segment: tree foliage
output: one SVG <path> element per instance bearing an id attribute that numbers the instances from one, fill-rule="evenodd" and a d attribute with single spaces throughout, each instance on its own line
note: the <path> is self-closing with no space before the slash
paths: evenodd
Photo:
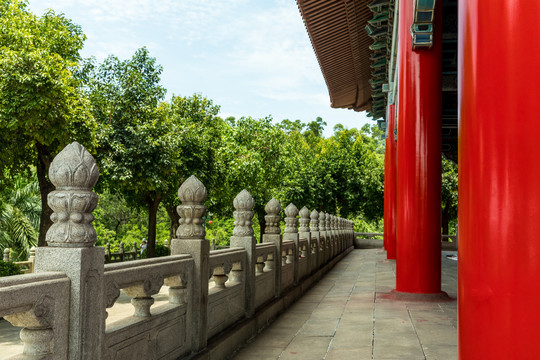
<path id="1" fill-rule="evenodd" d="M 43 209 L 40 225 L 39 245 L 44 245 L 46 231 L 51 224 L 50 217 L 52 211 L 47 205 L 46 200 L 47 194 L 54 189 L 47 177 L 49 165 L 56 153 L 71 141 L 76 140 L 90 148 L 93 144 L 92 137 L 95 126 L 88 112 L 88 103 L 82 92 L 81 81 L 74 75 L 78 71 L 80 58 L 79 54 L 85 38 L 80 27 L 74 24 L 61 14 L 57 15 L 51 9 L 39 18 L 27 10 L 27 1 L 9 0 L 0 0 L 0 139 L 4 148 L 0 155 L 0 163 L 10 170 L 9 174 L 23 173 L 32 165 L 36 166 Z"/>
<path id="2" fill-rule="evenodd" d="M 450 223 L 457 221 L 457 211 L 458 189 L 458 181 L 457 164 L 442 157 L 441 201 L 442 215 L 441 219 L 442 221 L 442 234 L 450 234 Z"/>
<path id="3" fill-rule="evenodd" d="M 140 48 L 131 59 L 122 61 L 111 55 L 100 66 L 92 66 L 88 90 L 94 116 L 100 125 L 99 141 L 100 145 L 99 159 L 104 181 L 112 191 L 121 191 L 126 200 L 134 207 L 147 207 L 149 219 L 148 234 L 148 256 L 153 257 L 156 237 L 156 216 L 160 202 L 172 191 L 172 183 L 176 183 L 182 164 L 179 141 L 174 132 L 174 126 L 168 116 L 168 108 L 159 105 L 165 94 L 165 90 L 160 84 L 160 75 L 163 69 L 150 54 L 146 48 Z"/>
<path id="4" fill-rule="evenodd" d="M 10 248 L 12 252 L 12 259 L 15 261 L 23 261 L 27 260 L 30 248 L 37 245 L 39 224 L 41 212 L 41 207 L 39 187 L 37 181 L 33 179 L 29 180 L 29 176 L 19 175 L 14 175 L 14 180 L 7 187 L 5 181 L 0 181 L 0 250 L 2 251 L 6 248 Z"/>
<path id="5" fill-rule="evenodd" d="M 356 216 L 379 225 L 383 207 L 383 160 L 384 146 L 377 127 L 368 125 L 358 129 L 349 129 L 337 124 L 332 137 L 323 138 L 325 123 L 320 116 L 310 122 L 284 120 L 276 124 L 271 118 L 255 119 L 251 117 L 221 119 L 218 115 L 220 107 L 202 95 L 176 96 L 165 102 L 166 91 L 160 83 L 162 68 L 145 47 L 138 50 L 130 59 L 121 60 L 112 55 L 99 64 L 93 59 L 82 61 L 79 54 L 85 38 L 80 28 L 62 15 L 49 11 L 39 18 L 27 10 L 27 1 L 0 0 L 0 137 L 5 149 L 0 155 L 0 180 L 4 178 L 2 197 L 0 225 L 10 216 L 14 218 L 22 204 L 12 195 L 25 188 L 17 176 L 30 179 L 28 168 L 35 165 L 43 210 L 41 214 L 39 244 L 43 245 L 51 211 L 46 204 L 46 196 L 53 188 L 46 175 L 53 156 L 68 143 L 76 139 L 97 155 L 101 176 L 96 190 L 102 195 L 95 213 L 99 242 L 139 242 L 146 232 L 149 257 L 154 255 L 156 238 L 164 238 L 164 231 L 173 237 L 178 223 L 176 191 L 184 179 L 194 174 L 207 186 L 209 194 L 207 205 L 217 221 L 207 228 L 219 238 L 223 235 L 218 223 L 230 229 L 233 199 L 243 189 L 249 190 L 255 200 L 255 211 L 260 231 L 264 230 L 264 206 L 274 196 L 285 206 L 290 203 L 347 217 Z M 27 248 L 36 235 L 27 227 L 19 232 L 21 249 Z M 21 213 L 27 217 L 34 213 L 25 210 Z"/>

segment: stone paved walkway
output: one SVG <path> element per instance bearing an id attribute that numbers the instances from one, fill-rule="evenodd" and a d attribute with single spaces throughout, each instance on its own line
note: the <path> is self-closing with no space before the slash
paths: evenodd
<path id="1" fill-rule="evenodd" d="M 457 358 L 457 301 L 443 302 L 408 302 L 385 299 L 385 295 L 395 287 L 395 262 L 385 260 L 385 253 L 380 249 L 354 250 L 319 282 L 311 290 L 235 356 L 234 360 L 301 359 L 311 360 L 322 359 L 377 359 L 427 359 L 440 360 Z M 442 252 L 442 289 L 455 299 L 457 286 L 457 261 L 451 260 L 445 256 L 456 252 Z"/>

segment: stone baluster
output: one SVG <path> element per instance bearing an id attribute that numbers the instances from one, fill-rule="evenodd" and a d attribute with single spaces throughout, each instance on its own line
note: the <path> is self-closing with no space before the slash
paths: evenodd
<path id="1" fill-rule="evenodd" d="M 119 249 L 119 254 L 120 262 L 123 262 L 125 259 L 125 246 L 124 242 L 120 242 Z"/>
<path id="2" fill-rule="evenodd" d="M 48 194 L 48 205 L 54 211 L 50 218 L 53 222 L 46 235 L 47 247 L 37 247 L 35 259 L 35 272 L 58 271 L 64 272 L 70 280 L 71 287 L 70 292 L 68 359 L 101 359 L 102 342 L 105 325 L 105 306 L 103 294 L 104 248 L 94 246 L 97 236 L 94 228 L 91 223 L 94 219 L 92 212 L 98 203 L 98 195 L 91 190 L 99 178 L 99 171 L 92 155 L 79 143 L 75 142 L 65 147 L 53 160 L 49 168 L 49 179 L 57 189 Z"/>
<path id="3" fill-rule="evenodd" d="M 293 241 L 294 245 L 291 256 L 293 257 L 294 279 L 294 285 L 298 282 L 299 269 L 298 264 L 299 242 L 298 225 L 298 218 L 297 220 L 298 210 L 294 204 L 290 203 L 285 209 L 285 227 L 283 237 L 283 241 Z"/>
<path id="4" fill-rule="evenodd" d="M 246 316 L 250 317 L 254 314 L 255 308 L 255 266 L 257 261 L 255 253 L 256 251 L 256 240 L 254 236 L 252 221 L 254 214 L 253 210 L 254 204 L 254 199 L 247 190 L 242 190 L 236 197 L 233 202 L 235 210 L 233 214 L 235 220 L 234 224 L 233 235 L 230 240 L 231 247 L 240 247 L 245 249 L 247 254 L 247 261 L 244 276 L 245 284 Z"/>
<path id="5" fill-rule="evenodd" d="M 3 252 L 3 261 L 6 262 L 10 262 L 10 248 L 5 248 Z"/>
<path id="6" fill-rule="evenodd" d="M 264 256 L 259 256 L 257 257 L 256 268 L 256 274 L 262 274 L 264 271 L 265 264 L 264 260 Z"/>
<path id="7" fill-rule="evenodd" d="M 178 191 L 178 196 L 181 202 L 177 209 L 180 219 L 176 234 L 176 238 L 171 240 L 171 255 L 190 254 L 194 261 L 191 304 L 192 311 L 188 312 L 187 324 L 191 324 L 192 346 L 193 351 L 198 352 L 207 346 L 207 324 L 208 284 L 210 244 L 205 235 L 204 222 L 202 218 L 206 212 L 206 208 L 203 204 L 207 196 L 207 191 L 205 187 L 195 176 L 191 176 L 181 185 Z"/>
<path id="8" fill-rule="evenodd" d="M 132 286 L 128 288 L 124 289 L 125 293 L 132 298 L 131 303 L 134 308 L 134 317 L 151 317 L 150 309 L 154 302 L 152 295 L 158 294 L 164 282 L 164 280 L 162 276 L 156 273 L 152 273 L 147 275 L 143 283 Z"/>
<path id="9" fill-rule="evenodd" d="M 68 352 L 60 348 L 53 354 L 53 349 L 55 345 L 53 340 L 55 338 L 53 329 L 54 319 L 54 308 L 55 306 L 54 299 L 48 296 L 42 296 L 32 307 L 29 311 L 19 313 L 5 316 L 4 319 L 8 321 L 14 326 L 23 328 L 20 332 L 19 336 L 23 343 L 23 351 L 22 356 L 16 356 L 11 359 L 45 359 L 62 358 L 61 352 L 65 355 Z"/>
<path id="10" fill-rule="evenodd" d="M 35 268 L 35 259 L 36 249 L 33 245 L 30 250 L 30 252 L 28 260 L 30 263 L 30 267 L 29 265 L 30 271 L 30 273 L 33 273 Z"/>
<path id="11" fill-rule="evenodd" d="M 272 243 L 275 245 L 276 251 L 272 256 L 271 260 L 267 259 L 266 267 L 271 268 L 275 269 L 275 297 L 279 297 L 280 293 L 281 275 L 281 267 L 284 263 L 282 255 L 282 239 L 280 225 L 281 216 L 280 218 L 281 205 L 276 199 L 272 198 L 265 207 L 266 214 L 265 219 L 266 226 L 264 232 L 262 242 L 265 243 Z"/>
<path id="12" fill-rule="evenodd" d="M 187 286 L 187 282 L 183 273 L 179 275 L 175 275 L 171 277 L 164 279 L 164 284 L 169 287 L 168 294 L 169 303 L 176 304 L 186 304 Z"/>
<path id="13" fill-rule="evenodd" d="M 300 225 L 299 230 L 299 238 L 307 239 L 307 248 L 301 252 L 302 256 L 307 258 L 307 270 L 306 274 L 311 273 L 311 264 L 312 260 L 311 251 L 311 245 L 312 243 L 310 233 L 310 212 L 308 208 L 304 206 L 299 212 L 300 217 L 299 222 Z"/>
<path id="14" fill-rule="evenodd" d="M 164 247 L 169 248 L 169 242 L 166 238 L 164 241 Z"/>
<path id="15" fill-rule="evenodd" d="M 245 273 L 242 267 L 242 263 L 233 263 L 231 269 L 229 273 L 229 282 L 234 282 L 238 283 L 245 282 Z"/>
<path id="16" fill-rule="evenodd" d="M 313 257 L 312 266 L 312 270 L 317 269 L 321 264 L 320 249 L 321 245 L 320 241 L 319 222 L 319 215 L 318 211 L 314 209 L 310 214 L 310 237 L 313 244 L 314 252 L 312 256 Z"/>
<path id="17" fill-rule="evenodd" d="M 132 260 L 136 260 L 137 258 L 138 251 L 136 242 L 133 242 L 132 245 L 132 251 L 131 249 L 132 255 Z"/>
<path id="18" fill-rule="evenodd" d="M 286 260 L 286 264 L 291 264 L 295 262 L 294 251 L 294 249 L 288 249 L 287 251 Z"/>

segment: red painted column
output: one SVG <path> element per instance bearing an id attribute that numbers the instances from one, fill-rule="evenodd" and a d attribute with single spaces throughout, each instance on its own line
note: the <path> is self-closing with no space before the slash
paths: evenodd
<path id="1" fill-rule="evenodd" d="M 422 294 L 432 294 L 439 293 L 441 289 L 441 152 L 442 52 L 441 36 L 442 21 L 440 0 L 437 4 L 434 26 L 434 44 L 432 49 L 412 51 L 412 41 L 410 30 L 413 19 L 413 0 L 401 0 L 399 11 L 399 41 L 398 56 L 399 66 L 398 99 L 397 182 L 397 243 L 396 288 L 398 292 Z"/>
<path id="2" fill-rule="evenodd" d="M 387 125 L 388 133 L 388 138 L 386 139 L 385 160 L 384 207 L 384 243 L 387 254 L 387 259 L 396 259 L 396 144 L 394 135 L 395 121 L 395 105 L 393 104 L 388 107 Z"/>
<path id="3" fill-rule="evenodd" d="M 458 352 L 460 360 L 493 359 L 540 359 L 540 348 L 538 341 L 540 318 L 540 238 L 540 120 L 538 116 L 540 69 L 540 29 L 538 25 L 540 2 L 525 0 L 502 0 L 498 1 L 468 0 L 459 3 L 459 81 L 459 199 L 458 334 Z"/>

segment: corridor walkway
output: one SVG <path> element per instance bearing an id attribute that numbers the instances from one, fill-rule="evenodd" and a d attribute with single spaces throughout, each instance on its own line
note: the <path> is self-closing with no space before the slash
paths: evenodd
<path id="1" fill-rule="evenodd" d="M 309 360 L 324 359 L 352 359 L 356 360 L 373 359 L 434 359 L 441 360 L 457 358 L 457 302 L 413 302 L 390 300 L 385 297 L 395 286 L 395 262 L 386 260 L 384 251 L 377 249 L 353 250 L 340 262 L 304 296 L 235 356 L 234 360 L 301 359 Z M 446 257 L 456 252 L 442 252 L 442 289 L 455 299 L 457 286 L 457 262 Z"/>

